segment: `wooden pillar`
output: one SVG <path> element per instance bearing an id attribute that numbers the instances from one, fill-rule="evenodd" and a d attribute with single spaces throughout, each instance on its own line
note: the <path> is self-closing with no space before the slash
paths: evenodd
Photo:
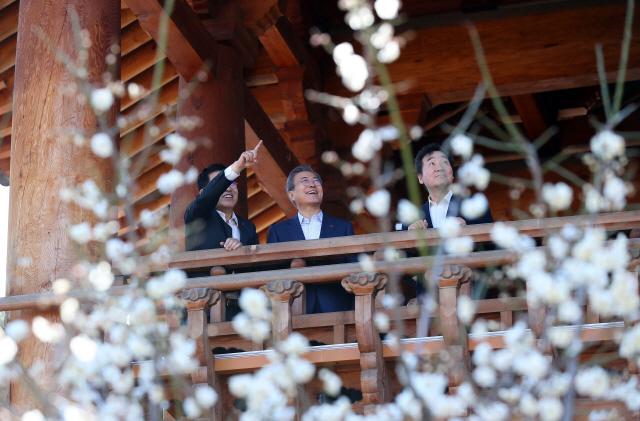
<path id="1" fill-rule="evenodd" d="M 472 274 L 471 269 L 460 265 L 447 265 L 439 268 L 440 273 L 438 275 L 440 324 L 444 341 L 450 354 L 455 361 L 455 368 L 448 373 L 450 390 L 452 393 L 454 387 L 458 386 L 463 380 L 465 375 L 470 370 L 470 364 L 468 340 L 468 336 L 465 328 L 460 324 L 457 314 L 457 301 L 464 284 L 469 282 Z M 431 273 L 426 273 L 424 278 L 429 279 Z"/>
<path id="2" fill-rule="evenodd" d="M 86 83 L 103 87 L 102 75 L 110 69 L 105 60 L 112 45 L 120 43 L 120 0 L 52 0 L 48 1 L 20 0 L 16 58 L 11 153 L 12 164 L 8 239 L 7 296 L 48 292 L 53 282 L 58 278 L 76 279 L 70 274 L 81 253 L 94 262 L 103 258 L 104 247 L 92 242 L 83 247 L 73 243 L 67 234 L 69 226 L 83 222 L 95 223 L 99 220 L 92 212 L 62 200 L 59 195 L 64 182 L 76 185 L 91 177 L 105 191 L 112 191 L 113 172 L 112 161 L 94 155 L 88 145 L 78 146 L 56 134 L 61 129 L 78 129 L 90 135 L 96 131 L 97 121 L 88 102 L 65 94 L 65 87 L 75 80 L 47 45 L 39 39 L 33 29 L 38 28 L 59 51 L 75 59 L 77 55 L 77 41 L 70 8 L 75 9 L 80 27 L 87 30 L 92 42 L 88 50 Z M 54 345 L 43 343 L 31 335 L 19 344 L 18 360 L 27 369 L 36 361 L 44 363 L 44 370 L 38 380 L 44 389 L 64 394 L 64 390 L 53 390 Z M 31 391 L 19 381 L 11 384 L 11 402 L 19 408 L 37 407 Z M 30 324 L 34 316 L 41 316 L 52 322 L 60 322 L 58 309 L 45 311 L 37 310 L 9 312 L 8 320 L 24 319 Z M 107 123 L 113 124 L 121 103 L 116 99 L 107 116 Z M 120 79 L 119 68 L 116 64 L 113 79 Z"/>
<path id="3" fill-rule="evenodd" d="M 349 275 L 342 280 L 342 285 L 347 291 L 355 294 L 355 319 L 357 340 L 360 353 L 361 381 L 365 414 L 374 413 L 376 405 L 389 401 L 390 386 L 388 372 L 383 357 L 382 341 L 374 324 L 375 298 L 378 292 L 384 288 L 387 282 L 387 276 L 376 272 L 372 273 L 363 272 Z"/>
<path id="4" fill-rule="evenodd" d="M 219 44 L 216 79 L 197 83 L 193 92 L 178 105 L 178 117 L 198 117 L 202 124 L 193 130 L 186 131 L 178 126 L 177 132 L 185 138 L 199 142 L 195 150 L 184 155 L 175 168 L 184 172 L 193 166 L 199 171 L 214 163 L 220 163 L 227 166 L 236 161 L 245 149 L 244 102 L 244 90 L 242 54 L 232 47 Z M 198 187 L 194 184 L 180 187 L 172 194 L 170 212 L 170 229 L 175 230 L 176 234 L 184 234 L 184 214 L 188 206 L 198 195 Z M 246 174 L 244 170 L 237 180 L 239 195 L 238 203 L 234 210 L 239 216 L 248 217 Z M 174 246 L 180 251 L 184 251 L 184 240 L 181 235 L 173 235 Z M 181 76 L 179 80 L 179 91 L 186 92 L 188 81 Z"/>
<path id="5" fill-rule="evenodd" d="M 260 288 L 270 300 L 272 305 L 272 329 L 274 342 L 285 340 L 293 330 L 292 327 L 292 306 L 294 299 L 302 295 L 304 288 L 303 284 L 294 280 L 281 280 L 269 282 Z"/>
<path id="6" fill-rule="evenodd" d="M 185 303 L 188 311 L 188 315 L 187 324 L 189 337 L 195 341 L 196 345 L 196 357 L 199 362 L 199 367 L 192 371 L 191 375 L 194 388 L 199 386 L 205 384 L 215 389 L 218 394 L 218 402 L 210 409 L 210 421 L 217 421 L 222 420 L 222 407 L 223 399 L 221 386 L 215 372 L 215 361 L 209 341 L 207 325 L 207 311 L 214 305 L 219 302 L 221 296 L 220 292 L 207 287 L 208 288 L 196 288 L 189 290 L 182 290 L 181 296 Z"/>

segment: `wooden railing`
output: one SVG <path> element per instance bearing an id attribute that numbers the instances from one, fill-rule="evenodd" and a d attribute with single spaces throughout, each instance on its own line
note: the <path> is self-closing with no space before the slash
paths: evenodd
<path id="1" fill-rule="evenodd" d="M 342 264 L 204 277 L 189 279 L 180 294 L 188 310 L 187 332 L 197 343 L 199 367 L 190 374 L 194 384 L 207 384 L 217 389 L 221 398 L 210 414 L 210 420 L 222 419 L 227 416 L 228 399 L 223 396 L 222 379 L 231 373 L 256 369 L 265 364 L 269 351 L 236 335 L 229 321 L 224 319 L 224 293 L 248 287 L 261 288 L 271 300 L 273 311 L 273 337 L 282 340 L 295 330 L 328 345 L 312 348 L 306 355 L 311 361 L 320 364 L 351 364 L 360 373 L 358 383 L 349 385 L 363 390 L 363 400 L 355 408 L 368 413 L 379 403 L 389 400 L 392 387 L 388 360 L 399 355 L 399 350 L 390 343 L 382 341 L 373 323 L 374 312 L 386 312 L 392 320 L 403 320 L 407 337 L 401 344 L 409 350 L 431 353 L 447 350 L 457 363 L 450 372 L 450 390 L 454 390 L 470 370 L 470 352 L 480 338 L 470 337 L 460 325 L 456 315 L 457 299 L 470 281 L 471 269 L 513 263 L 517 256 L 512 251 L 498 250 L 477 252 L 466 255 L 448 255 L 437 257 L 440 270 L 436 275 L 439 292 L 439 305 L 426 315 L 437 320 L 427 337 L 416 337 L 423 309 L 418 304 L 393 310 L 376 308 L 376 296 L 386 288 L 387 274 L 416 273 L 434 270 L 436 257 L 418 257 L 389 262 L 376 262 L 375 272 L 363 272 L 360 264 Z M 196 270 L 208 269 L 212 266 L 236 267 L 288 261 L 294 258 L 327 258 L 375 252 L 389 246 L 405 250 L 415 248 L 420 240 L 434 246 L 439 240 L 437 229 L 335 238 L 248 247 L 243 247 L 235 251 L 213 250 L 182 253 L 172 260 L 168 267 Z M 627 230 L 640 226 L 640 210 L 585 217 L 556 218 L 506 223 L 533 237 L 542 237 L 557 231 L 567 224 L 601 226 L 610 231 Z M 343 288 L 356 295 L 356 311 L 305 315 L 293 303 L 304 292 L 304 284 L 342 281 Z M 507 299 L 478 301 L 478 314 L 499 320 L 506 329 L 514 321 L 513 312 L 526 313 L 535 336 L 540 336 L 547 309 L 530 307 L 525 298 L 516 297 Z M 47 293 L 0 298 L 0 311 L 8 311 L 57 306 L 70 296 L 89 303 L 99 297 L 92 291 L 77 290 L 62 294 Z M 600 324 L 597 315 L 590 314 L 587 322 L 596 323 L 580 331 L 584 341 L 611 340 L 623 326 L 618 323 Z M 488 241 L 494 224 L 463 227 L 460 235 L 471 235 L 476 242 Z M 211 349 L 218 346 L 240 348 L 247 352 L 213 356 Z M 628 242 L 636 268 L 640 251 L 640 239 L 633 239 Z M 495 348 L 504 346 L 500 332 L 486 337 Z M 115 295 L 124 293 L 131 286 L 117 286 L 105 293 Z M 170 327 L 179 328 L 176 318 L 169 312 L 166 319 Z M 316 390 L 306 390 L 310 395 L 321 393 Z M 212 322 L 207 324 L 207 312 Z"/>

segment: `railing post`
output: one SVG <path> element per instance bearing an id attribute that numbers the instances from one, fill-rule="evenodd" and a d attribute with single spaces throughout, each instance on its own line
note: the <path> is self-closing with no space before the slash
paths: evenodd
<path id="1" fill-rule="evenodd" d="M 364 414 L 373 413 L 376 405 L 389 401 L 389 379 L 383 356 L 382 342 L 374 323 L 375 299 L 378 292 L 384 288 L 387 283 L 387 276 L 376 272 L 372 273 L 362 272 L 364 273 L 352 274 L 342 280 L 342 285 L 347 291 L 355 294 L 355 316 L 356 332 L 360 354 L 361 382 L 364 404 Z"/>
<path id="2" fill-rule="evenodd" d="M 452 358 L 456 361 L 455 369 L 449 373 L 449 378 L 450 392 L 463 381 L 466 374 L 470 369 L 470 363 L 468 337 L 466 330 L 459 322 L 457 314 L 457 299 L 459 296 L 463 285 L 469 282 L 472 274 L 471 269 L 460 265 L 447 265 L 440 268 L 438 276 L 440 324 L 444 341 Z M 426 273 L 425 276 L 428 280 L 431 273 Z"/>
<path id="3" fill-rule="evenodd" d="M 292 280 L 281 280 L 269 282 L 260 288 L 270 300 L 272 305 L 272 329 L 274 342 L 286 339 L 292 331 L 292 305 L 295 298 L 301 296 L 304 290 L 304 285 L 298 281 Z"/>
<path id="4" fill-rule="evenodd" d="M 209 341 L 206 314 L 210 307 L 219 302 L 221 296 L 220 292 L 207 287 L 208 288 L 197 288 L 181 291 L 181 298 L 184 300 L 188 313 L 187 325 L 189 337 L 196 342 L 196 357 L 199 362 L 199 367 L 193 370 L 191 374 L 194 389 L 201 385 L 205 384 L 215 389 L 218 394 L 218 401 L 210 410 L 210 421 L 218 421 L 222 420 L 222 405 L 223 401 L 222 390 L 215 372 L 214 359 Z"/>

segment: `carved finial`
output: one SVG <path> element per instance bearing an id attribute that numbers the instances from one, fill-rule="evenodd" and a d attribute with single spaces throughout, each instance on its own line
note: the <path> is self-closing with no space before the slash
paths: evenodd
<path id="1" fill-rule="evenodd" d="M 459 287 L 470 280 L 472 273 L 470 268 L 460 265 L 446 265 L 438 268 L 437 277 L 438 275 L 438 287 Z M 428 280 L 431 275 L 431 271 L 425 272 L 425 276 Z"/>
<path id="2" fill-rule="evenodd" d="M 343 279 L 341 283 L 344 289 L 349 292 L 353 293 L 356 295 L 371 295 L 375 297 L 379 291 L 385 287 L 387 283 L 387 276 L 378 272 L 363 272 L 351 274 Z"/>
<path id="3" fill-rule="evenodd" d="M 269 282 L 261 287 L 260 288 L 271 301 L 292 303 L 294 299 L 300 296 L 304 290 L 304 284 L 298 281 L 292 280 L 280 280 Z"/>
<path id="4" fill-rule="evenodd" d="M 206 311 L 220 300 L 221 295 L 220 291 L 214 290 L 209 287 L 204 288 L 195 288 L 181 291 L 180 296 L 189 310 L 202 309 Z"/>

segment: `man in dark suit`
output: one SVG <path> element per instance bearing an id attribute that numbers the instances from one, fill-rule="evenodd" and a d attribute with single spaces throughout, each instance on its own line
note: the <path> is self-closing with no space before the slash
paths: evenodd
<path id="1" fill-rule="evenodd" d="M 322 179 L 309 165 L 301 165 L 292 170 L 287 179 L 286 190 L 290 200 L 299 211 L 297 215 L 292 218 L 274 225 L 270 226 L 267 243 L 309 240 L 354 235 L 354 230 L 351 222 L 324 214 L 321 209 L 323 197 Z M 344 290 L 339 282 L 327 284 L 306 284 L 306 307 L 307 314 L 353 310 L 355 306 L 355 297 Z M 311 262 L 308 264 L 336 264 L 357 262 L 355 257 L 326 260 L 321 262 Z M 296 258 L 291 267 L 303 266 L 307 263 Z"/>
<path id="2" fill-rule="evenodd" d="M 445 154 L 437 143 L 433 143 L 421 148 L 415 160 L 415 169 L 420 183 L 426 187 L 429 193 L 429 200 L 421 206 L 425 219 L 415 222 L 408 227 L 408 230 L 428 228 L 438 228 L 448 216 L 455 218 L 463 225 L 470 225 L 494 222 L 489 208 L 479 217 L 471 220 L 460 213 L 461 197 L 454 195 L 450 187 L 453 182 L 453 157 L 449 154 Z"/>
<path id="3" fill-rule="evenodd" d="M 255 225 L 248 220 L 235 214 L 233 210 L 238 200 L 238 190 L 235 181 L 241 171 L 257 163 L 257 154 L 262 142 L 260 142 L 254 150 L 244 152 L 236 162 L 226 168 L 221 164 L 213 164 L 204 169 L 199 176 L 197 182 L 199 194 L 186 210 L 184 217 L 186 236 L 185 247 L 187 251 L 221 248 L 228 250 L 234 250 L 243 245 L 250 245 L 259 244 Z"/>

